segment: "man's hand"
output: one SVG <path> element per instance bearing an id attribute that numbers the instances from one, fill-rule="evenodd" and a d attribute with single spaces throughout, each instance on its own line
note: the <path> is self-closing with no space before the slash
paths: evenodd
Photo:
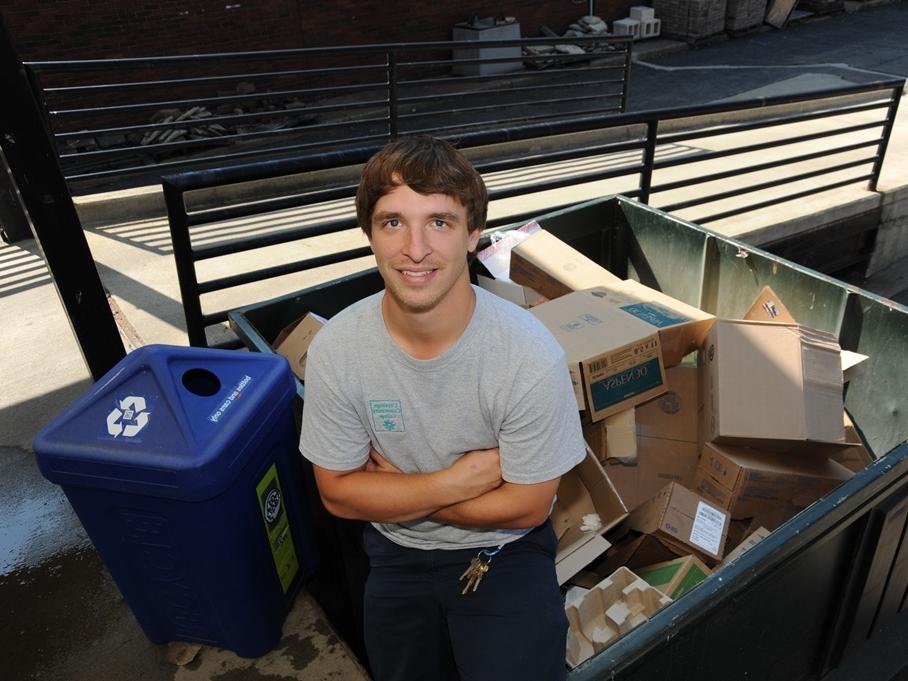
<path id="1" fill-rule="evenodd" d="M 476 450 L 464 453 L 448 470 L 452 477 L 452 483 L 462 489 L 465 499 L 474 498 L 499 487 L 502 483 L 499 454 L 498 447 L 490 449 Z"/>
<path id="2" fill-rule="evenodd" d="M 369 454 L 369 461 L 367 462 L 365 470 L 369 472 L 376 472 L 403 473 L 386 459 L 376 450 L 372 447 Z"/>

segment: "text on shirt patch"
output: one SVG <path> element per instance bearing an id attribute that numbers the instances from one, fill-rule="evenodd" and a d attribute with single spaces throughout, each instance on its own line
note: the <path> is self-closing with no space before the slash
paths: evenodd
<path id="1" fill-rule="evenodd" d="M 400 400 L 370 400 L 369 403 L 373 427 L 374 432 L 405 432 L 405 428 L 402 410 L 402 406 Z"/>

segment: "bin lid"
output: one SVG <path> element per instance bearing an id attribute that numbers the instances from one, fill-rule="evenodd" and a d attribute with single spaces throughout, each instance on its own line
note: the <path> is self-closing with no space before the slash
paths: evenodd
<path id="1" fill-rule="evenodd" d="M 279 355 L 149 344 L 130 353 L 37 434 L 33 446 L 41 473 L 49 480 L 63 486 L 72 485 L 193 501 L 213 497 L 228 487 L 255 451 L 250 445 L 261 431 L 288 410 L 296 388 L 286 359 Z"/>

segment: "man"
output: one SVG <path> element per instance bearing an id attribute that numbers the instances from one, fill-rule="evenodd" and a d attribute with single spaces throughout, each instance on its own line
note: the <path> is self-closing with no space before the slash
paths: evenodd
<path id="1" fill-rule="evenodd" d="M 317 335 L 308 351 L 301 451 L 312 463 L 325 508 L 339 517 L 369 520 L 363 542 L 371 564 L 365 598 L 365 638 L 370 664 L 377 681 L 412 679 L 537 679 L 550 681 L 564 677 L 566 618 L 554 571 L 555 536 L 548 519 L 560 477 L 584 457 L 585 447 L 563 351 L 545 328 L 529 313 L 469 283 L 468 260 L 484 228 L 488 199 L 482 178 L 449 143 L 427 137 L 412 137 L 390 143 L 365 165 L 356 200 L 358 222 L 368 237 L 386 288 L 338 313 Z"/>

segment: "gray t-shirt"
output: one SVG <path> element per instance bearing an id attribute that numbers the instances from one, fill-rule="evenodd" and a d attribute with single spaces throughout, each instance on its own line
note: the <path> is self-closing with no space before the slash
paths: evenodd
<path id="1" fill-rule="evenodd" d="M 457 342 L 440 356 L 429 360 L 417 360 L 402 350 L 389 336 L 381 312 L 382 292 L 355 303 L 331 319 L 316 336 L 308 351 L 300 451 L 307 459 L 324 468 L 339 471 L 356 469 L 367 463 L 370 444 L 404 473 L 431 472 L 447 468 L 465 452 L 498 447 L 503 480 L 523 484 L 539 483 L 560 476 L 582 460 L 585 450 L 577 408 L 562 348 L 541 323 L 523 309 L 475 286 L 476 304 L 473 317 Z M 397 524 L 375 523 L 375 527 L 389 539 L 403 546 L 425 549 L 476 548 L 506 543 L 522 536 L 528 529 L 513 530 L 464 528 L 424 518 Z"/>

